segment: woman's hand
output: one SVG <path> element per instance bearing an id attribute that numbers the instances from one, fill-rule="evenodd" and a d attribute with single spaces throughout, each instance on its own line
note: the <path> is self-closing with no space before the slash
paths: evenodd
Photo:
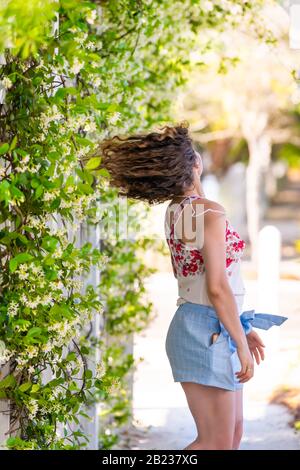
<path id="1" fill-rule="evenodd" d="M 265 357 L 264 350 L 265 345 L 257 333 L 253 330 L 251 332 L 246 335 L 247 340 L 250 351 L 252 355 L 255 359 L 257 364 L 259 365 L 261 360 L 264 360 Z"/>
<path id="2" fill-rule="evenodd" d="M 241 365 L 241 370 L 238 372 L 236 372 L 236 375 L 239 380 L 240 384 L 248 381 L 253 377 L 254 373 L 254 362 L 249 348 L 246 342 L 245 343 L 245 344 L 237 348 L 237 352 Z"/>

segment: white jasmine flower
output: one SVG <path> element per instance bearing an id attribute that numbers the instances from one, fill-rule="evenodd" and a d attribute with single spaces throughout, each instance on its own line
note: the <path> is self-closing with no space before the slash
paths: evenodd
<path id="1" fill-rule="evenodd" d="M 17 165 L 19 166 L 15 167 L 15 171 L 19 173 L 23 173 L 28 170 L 28 166 L 26 165 Z"/>
<path id="2" fill-rule="evenodd" d="M 41 164 L 36 164 L 38 165 L 32 165 L 29 169 L 30 172 L 33 173 L 38 173 L 41 167 Z"/>
<path id="3" fill-rule="evenodd" d="M 16 272 L 21 280 L 24 280 L 28 278 L 29 277 L 28 268 L 26 264 L 21 264 Z"/>
<path id="4" fill-rule="evenodd" d="M 28 358 L 32 358 L 37 356 L 39 352 L 38 348 L 35 346 L 31 346 L 31 345 L 27 347 L 27 349 L 26 354 Z"/>
<path id="5" fill-rule="evenodd" d="M 45 353 L 51 352 L 52 348 L 53 347 L 51 342 L 46 343 L 44 346 L 43 344 L 43 348 L 42 348 Z M 49 329 L 50 331 L 50 328 Z"/>
<path id="6" fill-rule="evenodd" d="M 57 283 L 56 288 L 58 290 L 63 290 L 64 288 L 64 286 L 62 282 L 61 281 Z"/>
<path id="7" fill-rule="evenodd" d="M 24 305 L 27 301 L 27 298 L 25 294 L 22 294 L 20 298 L 21 301 Z"/>
<path id="8" fill-rule="evenodd" d="M 71 150 L 71 146 L 64 142 L 61 147 L 63 151 L 63 156 L 66 156 L 70 154 Z"/>
<path id="9" fill-rule="evenodd" d="M 27 407 L 29 411 L 29 417 L 30 419 L 34 419 L 35 418 L 39 408 L 38 403 L 38 401 L 34 399 L 30 399 L 27 405 Z"/>
<path id="10" fill-rule="evenodd" d="M 113 125 L 115 125 L 119 120 L 121 116 L 121 113 L 120 112 L 116 112 L 114 113 L 108 117 L 108 122 Z"/>
<path id="11" fill-rule="evenodd" d="M 8 306 L 7 312 L 10 317 L 13 317 L 17 315 L 18 310 L 18 306 L 17 302 L 13 301 L 12 300 Z"/>
<path id="12" fill-rule="evenodd" d="M 55 251 L 54 251 L 52 255 L 54 257 L 52 258 L 58 259 L 56 258 L 61 258 L 61 257 L 63 253 L 63 251 L 61 247 L 59 247 L 61 246 L 57 247 Z"/>
<path id="13" fill-rule="evenodd" d="M 4 341 L 0 340 L 0 363 L 1 365 L 6 363 L 10 358 L 12 356 L 12 352 L 6 348 L 6 343 L 5 345 Z"/>
<path id="14" fill-rule="evenodd" d="M 40 302 L 41 304 L 45 306 L 51 304 L 53 302 L 53 298 L 52 298 L 51 294 L 48 294 L 42 298 Z"/>
<path id="15" fill-rule="evenodd" d="M 96 370 L 96 378 L 100 379 L 105 375 L 106 371 L 106 367 L 104 363 L 103 362 L 98 364 L 97 363 Z"/>
<path id="16" fill-rule="evenodd" d="M 79 61 L 79 60 L 76 56 L 70 69 L 71 73 L 78 74 L 83 67 L 84 65 L 84 63 Z"/>
<path id="17" fill-rule="evenodd" d="M 26 280 L 29 276 L 29 274 L 24 272 L 20 272 L 19 275 L 19 279 L 22 280 Z"/>
<path id="18" fill-rule="evenodd" d="M 87 37 L 88 36 L 87 33 L 81 33 L 77 35 L 74 39 L 74 41 L 81 45 L 83 45 L 83 44 Z"/>
<path id="19" fill-rule="evenodd" d="M 7 90 L 11 88 L 13 84 L 12 83 L 12 82 L 8 77 L 4 77 L 1 82 L 2 86 Z"/>
<path id="20" fill-rule="evenodd" d="M 104 311 L 104 307 L 102 306 L 100 306 L 98 310 L 98 312 L 100 315 L 103 314 Z"/>
<path id="21" fill-rule="evenodd" d="M 92 82 L 93 86 L 97 87 L 98 88 L 102 82 L 101 78 L 99 77 L 95 77 L 97 78 L 94 78 Z"/>
<path id="22" fill-rule="evenodd" d="M 87 132 L 95 132 L 97 128 L 95 122 L 91 121 L 87 122 L 86 122 L 84 126 L 84 131 Z"/>
<path id="23" fill-rule="evenodd" d="M 51 122 L 62 120 L 63 116 L 59 111 L 57 107 L 57 105 L 53 105 L 47 112 L 41 114 L 40 119 L 40 123 L 43 130 L 46 131 L 48 128 Z"/>
<path id="24" fill-rule="evenodd" d="M 37 266 L 33 265 L 31 268 L 32 272 L 35 274 L 40 275 L 38 276 L 43 276 L 44 274 L 44 272 L 41 266 Z"/>
<path id="25" fill-rule="evenodd" d="M 109 262 L 109 258 L 106 254 L 102 256 L 101 261 L 102 259 L 103 264 L 107 264 Z"/>
<path id="26" fill-rule="evenodd" d="M 66 371 L 69 373 L 71 373 L 73 369 L 73 365 L 70 363 L 68 363 L 65 367 Z"/>
<path id="27" fill-rule="evenodd" d="M 43 196 L 43 201 L 45 202 L 49 202 L 53 201 L 56 197 L 56 193 L 54 191 L 52 192 L 46 191 Z"/>
<path id="28" fill-rule="evenodd" d="M 111 385 L 108 388 L 108 392 L 111 394 L 113 394 L 117 392 L 118 390 L 119 392 L 120 386 L 120 382 L 118 378 L 113 378 L 112 381 Z"/>
<path id="29" fill-rule="evenodd" d="M 87 15 L 86 18 L 87 23 L 92 24 L 90 25 L 94 24 L 97 17 L 97 12 L 94 8 L 94 10 L 90 10 Z"/>
<path id="30" fill-rule="evenodd" d="M 61 202 L 60 206 L 63 210 L 63 208 L 67 208 L 67 209 L 72 207 L 73 205 L 72 201 L 67 201 L 64 199 L 62 199 Z"/>
<path id="31" fill-rule="evenodd" d="M 86 43 L 85 47 L 89 50 L 95 50 L 96 48 L 95 42 L 94 44 L 92 41 L 88 41 L 90 42 Z"/>
<path id="32" fill-rule="evenodd" d="M 87 147 L 82 147 L 79 149 L 78 150 L 76 154 L 78 158 L 80 158 L 86 155 L 90 150 L 90 146 L 85 146 Z"/>

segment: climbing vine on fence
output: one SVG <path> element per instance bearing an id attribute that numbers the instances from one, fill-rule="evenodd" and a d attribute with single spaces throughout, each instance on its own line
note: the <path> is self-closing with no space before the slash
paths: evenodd
<path id="1" fill-rule="evenodd" d="M 115 211 L 106 210 L 108 202 L 112 207 L 117 204 L 116 194 L 109 186 L 106 170 L 95 171 L 101 156 L 91 158 L 98 142 L 109 135 L 140 130 L 169 119 L 168 109 L 176 88 L 183 83 L 188 69 L 188 53 L 195 45 L 198 31 L 240 21 L 248 16 L 248 25 L 255 25 L 253 11 L 263 2 L 186 0 L 182 1 L 132 0 L 105 1 L 57 0 L 8 0 L 0 5 L 0 234 L 1 271 L 0 276 L 0 361 L 2 368 L 0 383 L 0 399 L 6 401 L 10 415 L 10 436 L 5 444 L 11 449 L 71 449 L 83 446 L 86 440 L 80 425 L 80 415 L 85 413 L 83 405 L 96 399 L 103 403 L 102 413 L 111 416 L 101 433 L 100 446 L 107 449 L 117 440 L 116 425 L 123 424 L 130 415 L 125 378 L 134 365 L 132 356 L 121 347 L 128 334 L 143 329 L 150 317 L 150 305 L 144 298 L 143 278 L 149 272 L 135 252 L 147 249 L 149 241 L 139 238 L 135 240 L 105 240 L 99 248 L 80 240 L 78 229 L 81 223 L 99 225 Z M 96 345 L 94 339 L 84 334 L 96 311 L 104 321 L 99 343 L 102 353 L 95 373 L 89 368 L 87 359 Z M 100 286 L 81 285 L 94 265 L 102 274 Z M 201 37 L 201 48 L 211 48 L 211 37 L 207 43 Z"/>

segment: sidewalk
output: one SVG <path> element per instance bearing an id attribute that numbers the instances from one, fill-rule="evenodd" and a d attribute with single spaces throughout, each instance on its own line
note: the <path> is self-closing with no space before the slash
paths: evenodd
<path id="1" fill-rule="evenodd" d="M 168 326 L 176 307 L 176 282 L 170 273 L 161 273 L 153 276 L 149 281 L 149 293 L 154 302 L 157 313 L 156 318 L 145 332 L 135 336 L 134 345 L 134 354 L 136 359 L 143 357 L 144 361 L 139 364 L 135 374 L 133 403 L 135 431 L 130 437 L 128 445 L 130 449 L 167 449 L 180 450 L 195 438 L 195 428 L 180 384 L 174 383 L 164 347 L 164 341 Z M 285 384 L 299 386 L 299 363 L 300 299 L 300 282 L 295 280 L 280 280 L 280 312 L 289 318 L 283 326 L 262 333 L 262 337 L 266 344 L 267 359 L 255 370 L 255 377 L 245 387 L 245 430 L 241 448 L 250 450 L 265 449 L 285 449 L 300 450 L 300 436 L 287 424 L 292 418 L 283 406 L 267 404 L 271 393 L 279 386 Z M 256 281 L 245 279 L 247 293 L 243 310 L 255 307 L 256 295 Z"/>

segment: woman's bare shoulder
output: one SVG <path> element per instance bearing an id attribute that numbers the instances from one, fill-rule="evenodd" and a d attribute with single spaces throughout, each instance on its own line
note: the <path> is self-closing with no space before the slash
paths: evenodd
<path id="1" fill-rule="evenodd" d="M 207 218 L 210 218 L 212 214 L 220 214 L 226 215 L 226 211 L 224 207 L 219 203 L 215 201 L 205 198 L 201 198 L 194 200 L 192 203 L 195 209 L 196 209 L 200 206 L 198 205 L 203 205 L 203 209 Z"/>

